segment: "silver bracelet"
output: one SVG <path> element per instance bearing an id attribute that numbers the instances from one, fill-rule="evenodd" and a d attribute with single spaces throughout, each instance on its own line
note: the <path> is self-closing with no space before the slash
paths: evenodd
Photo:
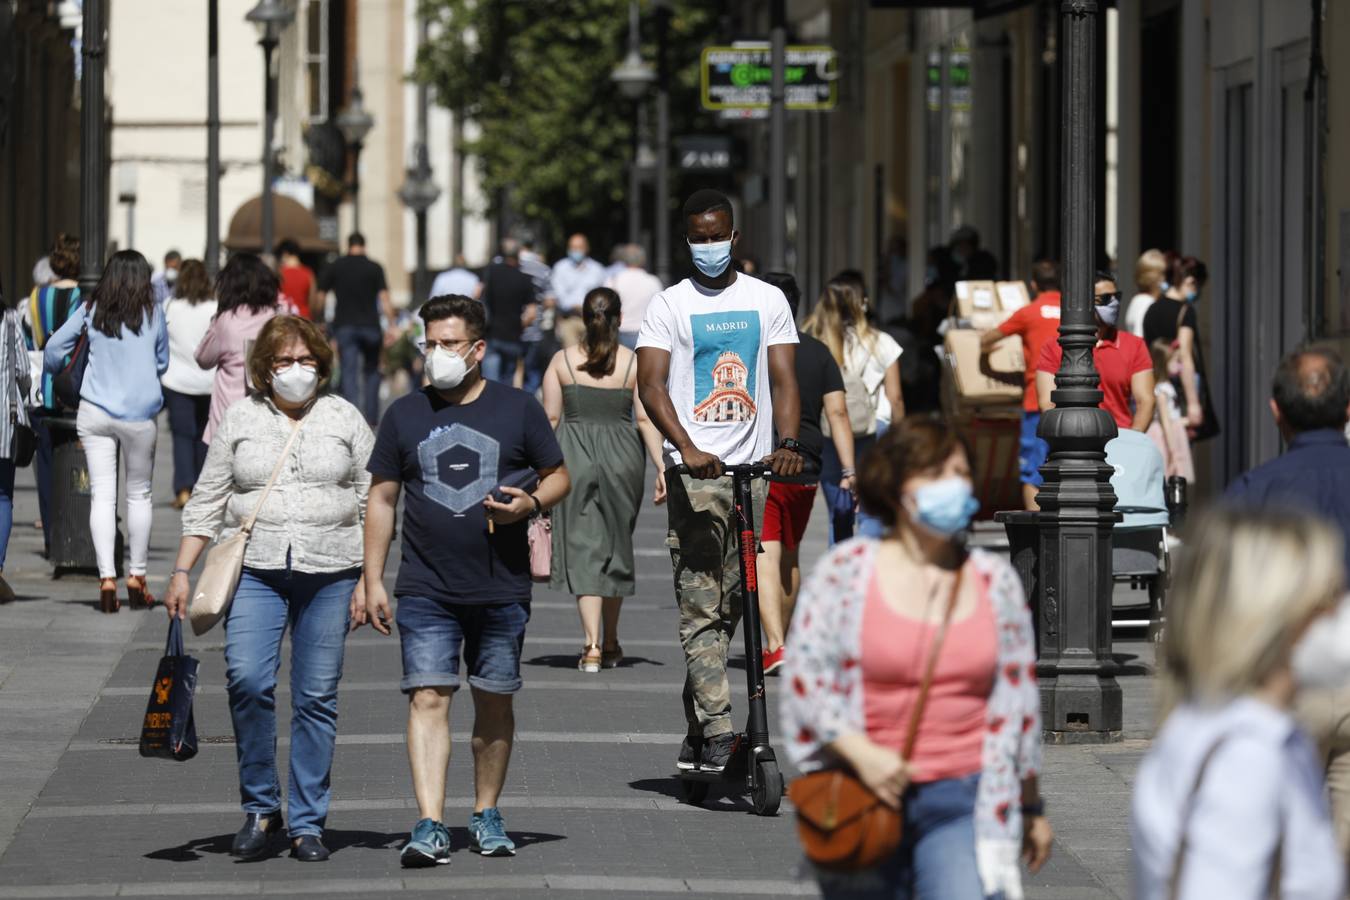
<path id="1" fill-rule="evenodd" d="M 191 570 L 179 567 L 173 569 L 172 575 L 173 574 L 175 575 L 180 573 L 189 576 L 191 575 Z"/>
<path id="2" fill-rule="evenodd" d="M 853 477 L 857 474 L 853 468 L 843 468 L 841 471 L 841 478 L 846 478 Z"/>

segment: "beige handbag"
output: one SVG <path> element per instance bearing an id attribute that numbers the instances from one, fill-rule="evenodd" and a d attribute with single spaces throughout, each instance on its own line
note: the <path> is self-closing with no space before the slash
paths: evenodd
<path id="1" fill-rule="evenodd" d="M 302 422 L 295 422 L 291 435 L 253 511 L 237 533 L 213 546 L 207 553 L 202 572 L 197 581 L 189 607 L 189 617 L 194 634 L 199 636 L 210 630 L 227 613 L 240 579 L 248 540 L 261 509 L 277 480 L 301 429 Z"/>

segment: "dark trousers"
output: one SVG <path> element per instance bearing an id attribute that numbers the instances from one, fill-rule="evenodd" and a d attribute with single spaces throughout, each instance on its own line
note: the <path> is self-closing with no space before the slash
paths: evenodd
<path id="1" fill-rule="evenodd" d="M 175 493 L 192 489 L 200 473 L 207 454 L 207 446 L 201 440 L 209 418 L 211 395 L 189 395 L 164 387 L 163 394 L 173 440 L 173 489 Z"/>
<path id="2" fill-rule="evenodd" d="M 379 391 L 381 382 L 379 368 L 382 340 L 381 330 L 376 326 L 339 326 L 333 330 L 338 346 L 341 369 L 341 390 L 343 397 L 358 408 L 372 426 L 377 423 L 379 416 Z"/>
<path id="3" fill-rule="evenodd" d="M 50 413 L 35 409 L 32 413 L 31 421 L 38 438 L 38 444 L 34 460 L 34 472 L 39 504 L 39 516 L 43 524 L 44 557 L 48 555 L 52 522 L 50 516 L 49 505 L 52 488 L 52 470 L 53 442 L 47 419 Z"/>

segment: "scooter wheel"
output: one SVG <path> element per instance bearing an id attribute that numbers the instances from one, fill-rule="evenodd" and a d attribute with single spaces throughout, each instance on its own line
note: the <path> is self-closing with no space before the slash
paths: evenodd
<path id="1" fill-rule="evenodd" d="M 687 780 L 682 780 L 682 789 L 685 802 L 691 805 L 701 806 L 706 801 L 709 791 L 709 784 L 701 781 Z"/>
<path id="2" fill-rule="evenodd" d="M 766 760 L 756 764 L 756 777 L 752 792 L 752 801 L 754 812 L 761 816 L 774 816 L 778 813 L 784 791 L 784 779 L 775 761 Z"/>

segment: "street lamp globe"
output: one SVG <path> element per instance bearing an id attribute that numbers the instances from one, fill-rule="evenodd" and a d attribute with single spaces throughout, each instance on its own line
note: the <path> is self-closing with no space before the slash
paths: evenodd
<path id="1" fill-rule="evenodd" d="M 408 168 L 405 181 L 397 193 L 400 200 L 411 212 L 419 215 L 425 213 L 436 201 L 440 195 L 440 189 L 432 180 L 430 167 L 426 157 L 424 148 L 419 148 L 417 164 Z"/>
<path id="2" fill-rule="evenodd" d="M 624 59 L 611 73 L 611 80 L 617 84 L 625 97 L 635 100 L 642 96 L 657 77 L 655 69 L 643 59 L 636 47 L 631 47 Z"/>
<path id="3" fill-rule="evenodd" d="M 349 147 L 360 145 L 375 125 L 371 114 L 364 108 L 362 91 L 358 86 L 352 88 L 350 104 L 337 115 L 336 123 Z"/>
<path id="4" fill-rule="evenodd" d="M 259 0 L 256 6 L 246 14 L 246 20 L 252 23 L 257 28 L 261 42 L 277 42 L 280 34 L 294 21 L 295 12 L 285 0 Z"/>

